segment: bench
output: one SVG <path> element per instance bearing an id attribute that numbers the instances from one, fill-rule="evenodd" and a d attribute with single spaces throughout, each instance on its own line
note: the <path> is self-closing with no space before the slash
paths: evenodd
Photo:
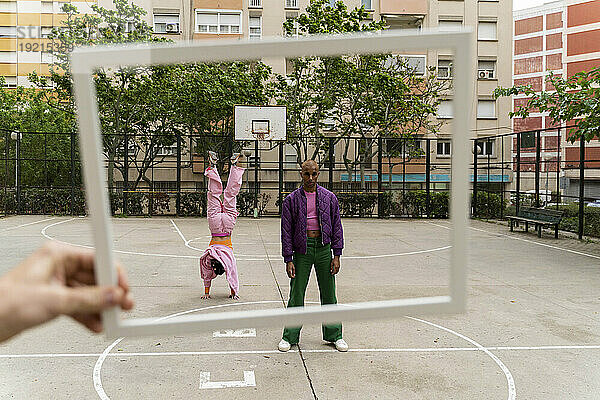
<path id="1" fill-rule="evenodd" d="M 559 211 L 546 209 L 526 207 L 520 207 L 519 211 L 516 216 L 509 216 L 510 230 L 512 233 L 514 225 L 518 226 L 519 222 L 525 222 L 525 231 L 527 231 L 528 233 L 529 223 L 535 224 L 535 228 L 539 237 L 541 237 L 542 227 L 550 227 L 554 226 L 555 238 L 558 238 L 558 226 L 562 219 L 563 215 L 563 211 Z"/>

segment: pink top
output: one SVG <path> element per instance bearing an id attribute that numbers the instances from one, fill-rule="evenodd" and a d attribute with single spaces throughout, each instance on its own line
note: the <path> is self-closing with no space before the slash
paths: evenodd
<path id="1" fill-rule="evenodd" d="M 233 251 L 230 247 L 218 244 L 213 244 L 208 247 L 200 258 L 199 267 L 200 276 L 204 281 L 205 287 L 211 287 L 211 281 L 217 276 L 212 269 L 210 261 L 213 258 L 219 260 L 224 267 L 226 278 L 230 286 L 234 291 L 238 295 L 239 287 L 236 262 Z"/>
<path id="2" fill-rule="evenodd" d="M 316 207 L 316 192 L 305 192 L 307 200 L 307 230 L 320 230 L 319 224 Z"/>

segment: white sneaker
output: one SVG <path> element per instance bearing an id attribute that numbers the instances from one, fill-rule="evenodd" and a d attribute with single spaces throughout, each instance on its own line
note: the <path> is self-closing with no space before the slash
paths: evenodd
<path id="1" fill-rule="evenodd" d="M 335 346 L 338 351 L 343 352 L 347 352 L 349 348 L 348 344 L 342 339 L 337 339 L 339 340 L 335 341 Z"/>
<path id="2" fill-rule="evenodd" d="M 286 352 L 290 350 L 291 346 L 291 344 L 285 340 L 283 339 L 282 338 L 278 345 L 278 350 L 282 352 Z"/>

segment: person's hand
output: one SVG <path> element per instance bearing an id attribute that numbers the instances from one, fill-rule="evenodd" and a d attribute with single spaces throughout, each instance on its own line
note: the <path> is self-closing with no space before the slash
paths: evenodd
<path id="1" fill-rule="evenodd" d="M 286 263 L 286 271 L 289 278 L 295 278 L 295 267 L 293 262 L 291 261 Z"/>
<path id="2" fill-rule="evenodd" d="M 48 321 L 60 315 L 69 315 L 95 333 L 103 330 L 100 311 L 116 306 L 126 310 L 132 309 L 134 304 L 129 293 L 129 286 L 122 268 L 118 265 L 118 286 L 96 286 L 94 271 L 94 251 L 54 242 L 49 242 L 30 256 L 15 268 L 0 278 L 0 341 L 6 340 L 24 330 Z"/>
<path id="3" fill-rule="evenodd" d="M 334 275 L 338 273 L 340 269 L 340 260 L 339 256 L 334 256 L 331 262 L 331 274 Z"/>

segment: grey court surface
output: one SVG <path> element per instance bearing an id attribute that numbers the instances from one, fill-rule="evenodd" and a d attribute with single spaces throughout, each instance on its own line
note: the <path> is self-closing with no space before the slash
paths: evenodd
<path id="1" fill-rule="evenodd" d="M 533 233 L 508 232 L 507 226 L 471 221 L 468 303 L 466 314 L 410 316 L 393 320 L 344 323 L 344 336 L 352 350 L 340 354 L 321 340 L 320 326 L 312 325 L 303 328 L 300 348 L 282 354 L 276 350 L 282 328 L 230 330 L 176 336 L 113 340 L 89 333 L 65 317 L 0 344 L 0 399 L 438 399 L 600 399 L 600 245 L 562 237 L 557 240 L 548 233 L 540 240 Z M 198 257 L 209 241 L 207 223 L 201 218 L 130 218 L 113 220 L 115 247 L 128 273 L 137 305 L 131 316 L 162 317 L 180 313 L 196 313 L 283 307 L 290 287 L 280 255 L 279 219 L 239 219 L 233 236 L 241 285 L 240 301 L 227 299 L 228 290 L 223 276 L 214 281 L 211 300 L 201 300 L 202 284 L 198 276 Z M 346 246 L 338 279 L 339 303 L 448 294 L 449 221 L 442 220 L 402 220 L 344 219 Z M 0 219 L 0 250 L 3 256 L 0 274 L 16 264 L 46 240 L 52 239 L 85 246 L 92 244 L 88 219 L 44 216 L 21 216 Z M 307 301 L 319 301 L 314 273 L 307 294 Z"/>

